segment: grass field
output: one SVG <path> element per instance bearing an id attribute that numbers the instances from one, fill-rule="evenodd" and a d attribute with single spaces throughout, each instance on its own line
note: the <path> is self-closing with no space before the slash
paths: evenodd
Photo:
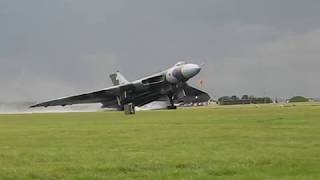
<path id="1" fill-rule="evenodd" d="M 309 104 L 299 104 L 291 107 L 282 107 L 278 105 L 252 106 L 228 106 L 192 109 L 182 109 L 175 111 L 147 111 L 139 112 L 134 116 L 126 116 L 119 112 L 79 113 L 50 114 L 10 115 L 0 115 L 0 179 L 224 179 L 241 179 L 245 180 L 254 179 L 283 179 L 287 180 L 320 179 L 320 106 Z"/>

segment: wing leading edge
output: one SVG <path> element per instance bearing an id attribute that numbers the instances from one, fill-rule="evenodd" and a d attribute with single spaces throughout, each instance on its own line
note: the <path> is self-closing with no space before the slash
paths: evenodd
<path id="1" fill-rule="evenodd" d="M 45 102 L 31 106 L 29 107 L 33 108 L 38 107 L 59 106 L 63 106 L 77 104 L 82 104 L 97 103 L 101 103 L 109 101 L 113 101 L 116 100 L 116 93 L 117 89 L 115 88 L 109 88 L 111 89 L 107 89 L 93 92 L 70 97 L 62 98 L 50 101 Z"/>

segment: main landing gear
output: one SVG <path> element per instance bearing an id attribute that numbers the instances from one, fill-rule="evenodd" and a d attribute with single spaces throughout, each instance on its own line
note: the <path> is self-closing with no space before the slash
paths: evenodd
<path id="1" fill-rule="evenodd" d="M 177 109 L 177 106 L 174 105 L 174 102 L 172 96 L 170 97 L 169 95 L 170 104 L 171 105 L 167 107 L 167 109 L 172 110 Z"/>
<path id="2" fill-rule="evenodd" d="M 124 109 L 125 115 L 131 115 L 135 114 L 135 107 L 133 103 L 129 103 L 129 104 L 124 105 Z"/>

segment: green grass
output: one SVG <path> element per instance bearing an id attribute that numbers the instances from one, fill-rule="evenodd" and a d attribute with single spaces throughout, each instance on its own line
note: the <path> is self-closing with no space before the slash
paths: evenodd
<path id="1" fill-rule="evenodd" d="M 192 109 L 182 109 L 175 111 L 149 111 L 139 112 L 134 116 L 126 116 L 119 112 L 48 114 L 18 115 L 0 115 L 0 179 L 222 179 L 241 179 L 245 180 L 254 179 L 283 179 L 287 180 L 320 179 L 320 106 L 308 104 L 300 104 L 290 107 L 281 107 L 277 105 L 251 106 L 227 106 Z"/>

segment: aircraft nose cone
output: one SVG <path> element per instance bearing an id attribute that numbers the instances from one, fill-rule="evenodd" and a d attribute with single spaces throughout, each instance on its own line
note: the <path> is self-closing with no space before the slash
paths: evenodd
<path id="1" fill-rule="evenodd" d="M 199 65 L 193 64 L 187 64 L 183 66 L 181 70 L 182 74 L 185 78 L 189 79 L 193 77 L 198 74 L 201 70 L 201 67 Z"/>

